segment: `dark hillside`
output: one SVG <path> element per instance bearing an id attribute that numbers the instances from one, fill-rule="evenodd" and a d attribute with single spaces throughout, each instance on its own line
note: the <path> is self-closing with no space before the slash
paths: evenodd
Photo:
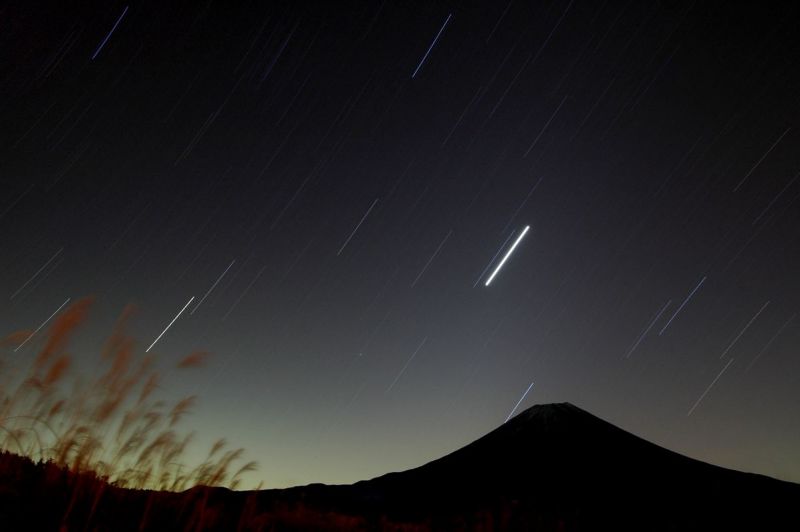
<path id="1" fill-rule="evenodd" d="M 534 406 L 487 435 L 450 454 L 415 469 L 393 473 L 351 485 L 330 486 L 317 484 L 281 490 L 235 492 L 222 488 L 196 488 L 180 493 L 118 489 L 89 474 L 76 475 L 48 464 L 38 464 L 12 455 L 4 455 L 0 469 L 0 515 L 12 529 L 57 529 L 64 523 L 67 530 L 326 530 L 648 530 L 800 530 L 800 486 L 758 475 L 738 472 L 697 461 L 662 448 L 626 432 L 567 403 Z"/>

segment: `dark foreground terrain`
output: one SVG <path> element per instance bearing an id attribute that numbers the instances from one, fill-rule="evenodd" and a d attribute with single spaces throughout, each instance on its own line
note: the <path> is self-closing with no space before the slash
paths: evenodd
<path id="1" fill-rule="evenodd" d="M 800 485 L 714 466 L 668 451 L 626 432 L 570 404 L 536 405 L 482 438 L 442 458 L 411 470 L 390 474 L 351 485 L 328 486 L 319 484 L 280 490 L 236 492 L 221 488 L 196 488 L 180 493 L 117 489 L 90 475 L 77 475 L 9 454 L 0 459 L 0 530 L 416 530 L 676 530 L 800 530 Z"/>

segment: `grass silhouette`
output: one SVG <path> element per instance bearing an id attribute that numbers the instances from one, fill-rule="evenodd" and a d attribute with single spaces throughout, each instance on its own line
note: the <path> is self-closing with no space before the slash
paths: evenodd
<path id="1" fill-rule="evenodd" d="M 41 346 L 27 367 L 16 371 L 3 359 L 0 363 L 0 449 L 64 469 L 74 474 L 93 477 L 110 486 L 125 488 L 183 491 L 196 486 L 225 486 L 235 490 L 241 485 L 242 475 L 257 468 L 256 462 L 250 461 L 238 466 L 244 460 L 243 448 L 229 448 L 224 437 L 213 444 L 205 460 L 193 466 L 184 463 L 186 451 L 194 437 L 194 432 L 180 432 L 181 420 L 190 413 L 196 401 L 196 396 L 185 397 L 170 405 L 154 396 L 161 385 L 161 376 L 155 366 L 155 356 L 138 352 L 136 342 L 125 330 L 135 310 L 130 304 L 123 310 L 100 353 L 100 373 L 92 376 L 71 375 L 73 356 L 67 352 L 71 338 L 87 320 L 94 298 L 88 297 L 75 302 L 58 316 L 46 332 Z M 203 366 L 209 353 L 197 351 L 184 357 L 176 366 L 180 372 Z M 0 344 L 3 349 L 17 348 L 32 337 L 31 331 L 18 331 L 7 336 Z"/>
<path id="2" fill-rule="evenodd" d="M 170 403 L 157 397 L 165 375 L 156 368 L 156 356 L 142 351 L 126 329 L 136 309 L 126 306 L 101 349 L 97 369 L 91 375 L 74 367 L 69 348 L 71 339 L 86 322 L 94 299 L 90 297 L 75 302 L 63 311 L 34 343 L 33 331 L 17 331 L 0 340 L 0 529 L 16 530 L 108 530 L 119 531 L 171 530 L 198 531 L 207 530 L 350 530 L 364 519 L 306 507 L 301 501 L 273 503 L 260 484 L 251 491 L 237 492 L 244 475 L 257 469 L 257 462 L 244 460 L 244 449 L 231 447 L 225 438 L 216 439 L 201 463 L 187 464 L 186 456 L 195 434 L 181 429 L 181 424 L 196 404 L 196 396 L 187 396 Z M 180 373 L 204 366 L 209 353 L 195 350 L 172 367 Z M 36 351 L 19 365 L 22 344 Z"/>

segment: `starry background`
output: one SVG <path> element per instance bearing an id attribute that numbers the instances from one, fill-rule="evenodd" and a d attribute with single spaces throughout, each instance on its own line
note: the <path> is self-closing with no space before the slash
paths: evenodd
<path id="1" fill-rule="evenodd" d="M 196 393 L 201 400 L 187 423 L 210 441 L 221 435 L 246 448 L 268 488 L 313 482 L 349 482 L 422 464 L 464 445 L 501 424 L 529 388 L 517 411 L 537 403 L 568 401 L 660 445 L 717 464 L 800 482 L 800 280 L 800 150 L 797 9 L 756 5 L 737 11 L 726 2 L 385 2 L 19 2 L 0 5 L 0 265 L 1 333 L 36 328 L 67 299 L 95 295 L 91 321 L 72 347 L 89 370 L 124 305 L 139 307 L 132 329 L 144 351 L 193 296 L 194 300 L 152 350 L 166 367 L 197 348 L 213 353 L 205 369 L 167 376 L 166 397 Z M 488 288 L 486 278 L 525 225 L 531 228 Z M 36 338 L 15 359 L 32 356 Z"/>

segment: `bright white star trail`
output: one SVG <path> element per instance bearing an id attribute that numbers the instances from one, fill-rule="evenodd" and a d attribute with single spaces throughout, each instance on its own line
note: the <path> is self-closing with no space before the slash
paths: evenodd
<path id="1" fill-rule="evenodd" d="M 508 421 L 512 417 L 516 410 L 525 398 L 531 389 L 534 383 L 532 381 L 529 386 L 516 404 L 507 417 L 504 422 L 504 423 Z"/>
<path id="2" fill-rule="evenodd" d="M 512 245 L 485 283 L 484 285 L 488 287 L 494 278 L 498 273 L 504 264 L 508 259 L 514 250 L 524 237 L 530 228 L 530 226 L 526 226 L 523 230 Z"/>
<path id="3" fill-rule="evenodd" d="M 190 305 L 194 299 L 194 295 L 191 298 L 173 319 L 161 333 L 145 351 L 145 352 L 149 352 L 152 348 L 160 339 L 175 322 L 186 309 Z"/>

